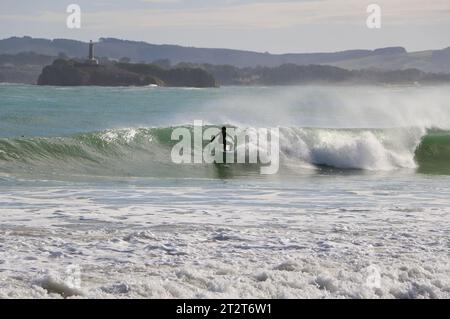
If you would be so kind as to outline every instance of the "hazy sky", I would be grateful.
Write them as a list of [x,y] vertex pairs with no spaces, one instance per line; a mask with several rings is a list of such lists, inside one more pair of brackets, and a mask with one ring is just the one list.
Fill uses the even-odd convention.
[[[266,0],[259,1],[251,0],[52,0],[0,0],[0,38],[25,35],[44,38],[67,38],[85,40],[112,37],[156,43],[176,44],[203,47],[214,47],[266,51],[274,53],[332,51],[358,48],[367,49],[389,46],[404,46],[410,51],[450,47],[450,0],[308,0],[284,1]],[[67,14],[66,9],[71,2],[80,5],[82,12],[82,29],[67,29],[66,24]],[[370,3],[380,4],[382,11],[382,29],[368,29],[366,25],[367,14],[366,9]]]

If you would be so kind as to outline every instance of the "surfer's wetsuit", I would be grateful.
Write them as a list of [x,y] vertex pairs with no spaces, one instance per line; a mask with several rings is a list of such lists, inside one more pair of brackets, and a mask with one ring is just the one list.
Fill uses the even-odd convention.
[[222,138],[223,152],[226,152],[227,150],[227,138],[226,140],[227,135],[226,131],[226,127],[222,127],[221,133],[213,137],[212,136],[211,142],[213,142],[220,134]]
[[223,163],[226,163],[226,159],[227,145],[227,139],[226,127],[222,127],[221,131],[222,132],[212,138],[211,141],[212,143],[216,138],[217,136],[221,135],[222,137],[222,142],[221,140],[223,147]]
[[226,152],[227,151],[226,146],[226,127],[223,127],[222,130],[222,138],[223,148],[223,152]]

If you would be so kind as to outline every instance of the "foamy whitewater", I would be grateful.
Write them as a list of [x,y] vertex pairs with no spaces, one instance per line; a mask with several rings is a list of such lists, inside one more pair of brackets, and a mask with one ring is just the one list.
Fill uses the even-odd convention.
[[[450,90],[449,86],[427,87],[339,87],[323,86],[255,88],[232,87],[215,89],[123,88],[68,88],[15,85],[0,85],[0,298],[391,298],[450,298]],[[194,120],[202,120],[208,126],[228,126],[244,132],[253,128],[279,127],[280,149],[280,171],[274,175],[260,175],[258,165],[231,165],[227,167],[206,164],[178,165],[171,162],[171,131],[178,127],[192,128]]]

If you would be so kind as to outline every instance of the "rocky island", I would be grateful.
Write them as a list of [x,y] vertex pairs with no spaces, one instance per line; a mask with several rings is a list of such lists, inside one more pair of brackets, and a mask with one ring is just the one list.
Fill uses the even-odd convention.
[[139,64],[115,62],[106,64],[99,64],[98,60],[94,58],[92,40],[89,46],[89,57],[86,61],[81,61],[62,59],[57,59],[50,65],[44,68],[38,79],[38,85],[73,86],[144,86],[153,85],[173,87],[195,87],[199,88],[216,87],[217,83],[212,75],[206,71],[200,68],[179,67],[175,68],[165,69],[153,64]]
[[147,64],[116,63],[109,65],[91,65],[70,60],[63,60],[59,59],[54,61],[52,65],[46,66],[39,77],[37,85],[73,86],[144,86],[153,85],[173,87],[195,87],[199,88],[212,87],[216,87],[216,82],[213,76],[207,72],[199,68],[175,68],[166,70],[155,65]]

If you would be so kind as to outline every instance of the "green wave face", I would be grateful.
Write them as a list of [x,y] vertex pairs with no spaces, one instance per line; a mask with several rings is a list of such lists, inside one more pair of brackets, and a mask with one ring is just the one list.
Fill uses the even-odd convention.
[[[171,149],[179,141],[172,141],[171,136],[174,127],[119,129],[62,137],[40,138],[0,138],[0,172],[15,176],[32,175],[60,178],[71,176],[144,177],[204,177],[208,178],[258,175],[260,165],[236,164],[226,168],[212,164],[176,164],[171,161]],[[279,175],[294,173],[307,170],[341,172],[346,170],[373,171],[384,171],[406,169],[428,174],[450,174],[450,132],[433,130],[427,131],[416,129],[348,130],[340,129],[286,128],[280,128],[280,168]],[[203,146],[207,145],[209,141],[204,141]],[[192,132],[191,126],[187,128]]]
[[450,174],[450,132],[440,131],[432,131],[423,137],[421,142],[415,152],[415,159],[418,165],[418,172],[432,174]]

